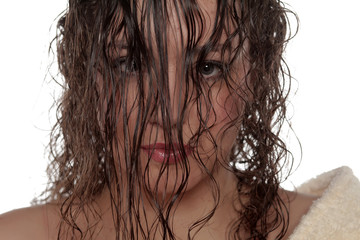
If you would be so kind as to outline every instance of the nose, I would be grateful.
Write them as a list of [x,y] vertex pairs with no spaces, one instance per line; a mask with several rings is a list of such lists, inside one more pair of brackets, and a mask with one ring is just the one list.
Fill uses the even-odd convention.
[[177,128],[178,124],[181,124],[181,116],[185,106],[185,96],[186,86],[185,82],[184,75],[180,69],[174,64],[169,64],[166,78],[164,83],[160,85],[157,90],[158,92],[158,100],[155,107],[156,111],[156,117],[155,121],[160,127],[165,128],[169,127],[173,129]]

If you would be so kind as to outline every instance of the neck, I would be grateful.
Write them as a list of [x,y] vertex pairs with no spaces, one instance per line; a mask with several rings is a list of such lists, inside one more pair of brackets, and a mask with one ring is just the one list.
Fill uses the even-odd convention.
[[[174,227],[174,229],[181,229],[183,233],[187,233],[187,230],[197,221],[201,219],[209,219],[205,221],[192,231],[191,237],[198,229],[200,230],[197,234],[195,239],[226,239],[225,236],[228,228],[232,221],[236,219],[237,215],[234,209],[237,181],[234,175],[221,167],[217,172],[213,175],[217,185],[215,186],[213,181],[209,179],[204,179],[197,187],[186,192],[174,216],[174,221],[178,226]],[[187,239],[187,237],[182,237],[179,239]],[[207,237],[209,234],[213,238]]]
[[[196,234],[196,239],[210,239],[209,235],[216,239],[225,239],[225,235],[228,227],[238,214],[234,211],[234,202],[236,195],[236,189],[237,181],[234,175],[230,172],[220,167],[213,175],[217,185],[209,178],[205,178],[195,187],[185,192],[182,197],[177,200],[171,210],[168,221],[169,225],[177,239],[188,239],[188,233],[192,237]],[[150,204],[149,201],[144,201],[144,205],[140,205],[139,214],[142,225],[151,228],[153,222],[159,222],[158,214],[154,209],[153,204]],[[106,228],[114,225],[113,217],[110,205],[109,191],[105,191],[99,199],[98,204],[101,208],[103,223]],[[159,232],[161,227],[158,227],[153,236],[156,236]],[[109,232],[114,233],[114,229],[105,229]],[[161,239],[161,237],[154,237],[154,239]],[[163,214],[167,214],[164,210]]]

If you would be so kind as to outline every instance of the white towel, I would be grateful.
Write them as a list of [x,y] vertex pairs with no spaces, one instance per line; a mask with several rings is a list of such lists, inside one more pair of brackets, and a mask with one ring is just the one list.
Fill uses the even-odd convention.
[[315,178],[310,180],[299,187],[297,192],[320,196],[313,204],[307,214],[303,216],[300,223],[289,238],[291,240],[339,240],[356,240],[360,239],[360,182],[353,174],[351,169],[347,167],[342,167],[322,174]]

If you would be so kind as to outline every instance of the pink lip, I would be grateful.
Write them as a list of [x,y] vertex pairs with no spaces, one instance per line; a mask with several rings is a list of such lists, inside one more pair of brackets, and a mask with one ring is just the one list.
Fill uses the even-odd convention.
[[[180,147],[180,145],[174,143],[174,149],[169,149],[171,148],[167,145],[163,143],[154,143],[156,144],[144,145],[140,147],[150,156],[152,160],[162,163],[166,161],[166,163],[170,164],[174,164],[180,160],[181,160]],[[192,148],[188,145],[184,145],[186,155],[190,154],[192,152]]]

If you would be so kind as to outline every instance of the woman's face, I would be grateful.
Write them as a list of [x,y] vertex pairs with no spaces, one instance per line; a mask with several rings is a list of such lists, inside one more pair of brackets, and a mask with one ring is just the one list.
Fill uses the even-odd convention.
[[[237,135],[243,111],[246,90],[245,77],[248,68],[242,53],[235,57],[229,72],[228,83],[223,79],[221,67],[227,59],[235,56],[229,48],[222,58],[221,49],[230,32],[234,31],[231,26],[223,32],[216,46],[202,62],[193,62],[191,67],[201,79],[202,85],[202,94],[198,96],[194,84],[190,81],[188,91],[188,97],[185,96],[184,63],[184,47],[187,43],[182,41],[188,39],[184,17],[179,18],[172,2],[168,7],[168,22],[166,35],[167,53],[167,77],[169,93],[160,93],[169,104],[169,112],[163,113],[160,107],[155,106],[155,112],[149,116],[141,143],[139,160],[141,173],[151,190],[156,190],[158,194],[171,194],[179,187],[185,170],[183,161],[187,161],[189,169],[186,191],[196,188],[209,179],[209,172],[216,178],[221,178],[221,174],[216,175],[221,167],[220,162],[226,162]],[[137,74],[129,74],[125,94],[128,119],[127,133],[130,140],[135,133],[139,105],[139,86],[136,80]],[[217,6],[216,1],[199,0],[198,4],[203,17],[204,30],[201,36],[196,36],[199,40],[197,47],[200,48],[208,42],[214,26]],[[119,162],[122,170],[126,169],[125,156],[124,130],[121,111],[117,126],[117,139],[113,145],[115,159]],[[153,98],[152,93],[158,89],[157,83],[150,83],[149,76],[145,73],[143,77],[144,82],[145,98]],[[184,160],[179,151],[180,146],[178,132],[178,127],[182,128],[182,137],[187,160]],[[151,42],[155,41],[156,35],[152,32],[155,22],[151,22],[149,32],[143,35],[152,37]],[[171,130],[173,147],[169,147],[168,141],[164,136],[168,134]],[[127,49],[117,51],[121,58],[127,58]],[[200,132],[199,138],[194,140],[194,135],[199,133],[199,126],[206,127],[205,131]],[[183,121],[179,121],[181,108],[185,108]],[[154,55],[156,66],[160,64],[159,56]],[[164,114],[169,120],[167,125],[163,119]],[[238,39],[234,39],[231,44],[238,45]],[[152,48],[157,51],[155,44]],[[152,105],[156,100],[151,99]],[[196,52],[193,59],[197,59]],[[142,61],[142,65],[148,64]],[[203,167],[198,161],[202,161]],[[199,22],[196,27],[199,29]],[[205,168],[209,170],[207,174]]]

